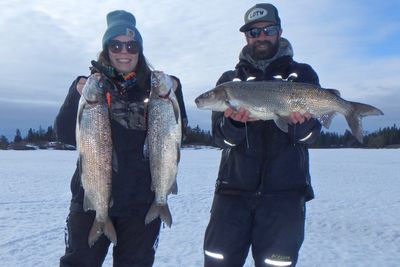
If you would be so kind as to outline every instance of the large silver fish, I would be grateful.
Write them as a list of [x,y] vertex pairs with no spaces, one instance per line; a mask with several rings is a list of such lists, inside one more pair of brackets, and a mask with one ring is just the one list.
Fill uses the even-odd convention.
[[198,96],[195,100],[197,107],[203,109],[209,109],[215,111],[224,111],[229,107],[236,109],[242,107],[249,110],[251,118],[266,120],[274,120],[276,124],[282,131],[287,132],[289,122],[288,117],[291,112],[311,113],[313,117],[318,119],[325,128],[329,128],[333,117],[336,113],[340,113],[344,115],[353,134],[359,142],[363,142],[361,119],[366,116],[377,115],[383,115],[382,111],[372,106],[365,104],[347,101],[340,97],[339,91],[335,89],[325,89],[315,85],[303,83],[280,81],[247,81],[245,82],[237,81],[223,83],[213,89]]
[[180,157],[181,133],[181,121],[179,105],[174,92],[172,78],[160,71],[153,71],[151,77],[151,89],[148,107],[148,134],[147,138],[152,184],[152,189],[155,193],[155,198],[145,218],[145,224],[149,223],[159,216],[163,222],[170,227],[172,223],[172,217],[167,202],[167,198],[170,193],[177,194],[177,186],[176,179]]
[[84,198],[83,207],[85,211],[92,210],[96,210],[96,215],[88,237],[88,241],[89,247],[93,245],[103,233],[116,245],[117,239],[115,229],[108,215],[108,210],[111,197],[112,157],[112,145],[109,112],[104,91],[102,87],[101,75],[95,74],[89,77],[83,89],[79,104],[77,118],[76,135],[77,149],[79,153],[79,163],[82,185],[84,189]]

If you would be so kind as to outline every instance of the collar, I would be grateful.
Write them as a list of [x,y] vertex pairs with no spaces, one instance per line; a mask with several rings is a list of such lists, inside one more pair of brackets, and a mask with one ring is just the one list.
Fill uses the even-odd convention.
[[246,50],[247,45],[243,48],[239,56],[240,61],[245,61],[249,63],[255,68],[260,70],[264,72],[267,67],[273,62],[280,58],[285,57],[293,57],[293,49],[289,41],[282,37],[280,39],[278,52],[271,58],[270,59],[262,60],[255,60],[250,56]]

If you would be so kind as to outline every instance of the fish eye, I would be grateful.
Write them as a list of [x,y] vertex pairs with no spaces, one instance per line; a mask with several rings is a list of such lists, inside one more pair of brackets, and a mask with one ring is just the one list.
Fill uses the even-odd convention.
[[208,98],[210,96],[210,92],[205,92],[204,94],[203,92],[203,97]]

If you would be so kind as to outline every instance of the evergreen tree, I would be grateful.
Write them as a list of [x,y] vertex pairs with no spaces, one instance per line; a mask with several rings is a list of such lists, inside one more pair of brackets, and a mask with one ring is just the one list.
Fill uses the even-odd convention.
[[26,138],[26,141],[31,143],[36,141],[35,138],[35,133],[33,129],[31,128],[28,130],[28,134]]
[[1,135],[0,138],[0,150],[4,150],[7,149],[8,145],[9,145],[9,142],[7,138],[3,135]]
[[213,145],[211,135],[209,131],[205,131],[201,129],[200,128],[198,124],[195,128],[193,128],[189,126],[187,128],[187,133],[186,138],[183,143],[185,145],[193,144],[204,145]]
[[45,134],[45,140],[51,142],[51,141],[55,141],[55,134],[52,126],[50,126],[47,128],[47,132]]
[[[391,127],[386,127],[372,133],[365,134],[363,139],[364,143],[360,144],[348,130],[341,135],[334,132],[326,132],[322,131],[318,139],[309,147],[314,148],[346,148],[359,147],[378,148],[382,148],[393,145],[400,146],[400,130],[395,124]],[[48,142],[55,140],[55,133],[52,126],[49,126],[46,131],[40,126],[38,131],[30,128],[24,140],[19,129],[16,130],[16,134],[14,138],[14,142],[17,143],[22,141],[26,141],[30,143],[34,143],[43,141]],[[210,131],[204,131],[198,125],[195,127],[188,126],[185,140],[183,141],[183,145],[195,144],[199,145],[216,146],[214,145]],[[9,143],[6,137],[2,135],[0,138],[0,149],[6,149]]]
[[21,133],[19,129],[17,129],[16,132],[16,134],[14,138],[14,142],[17,143],[21,142],[22,140]]

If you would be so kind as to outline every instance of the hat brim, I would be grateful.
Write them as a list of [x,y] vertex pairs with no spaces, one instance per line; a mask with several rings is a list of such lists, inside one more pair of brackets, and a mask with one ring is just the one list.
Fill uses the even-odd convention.
[[260,22],[268,22],[275,23],[277,22],[265,19],[258,19],[260,20],[256,20],[243,25],[239,30],[241,31],[239,32],[245,32],[251,29],[253,24]]

